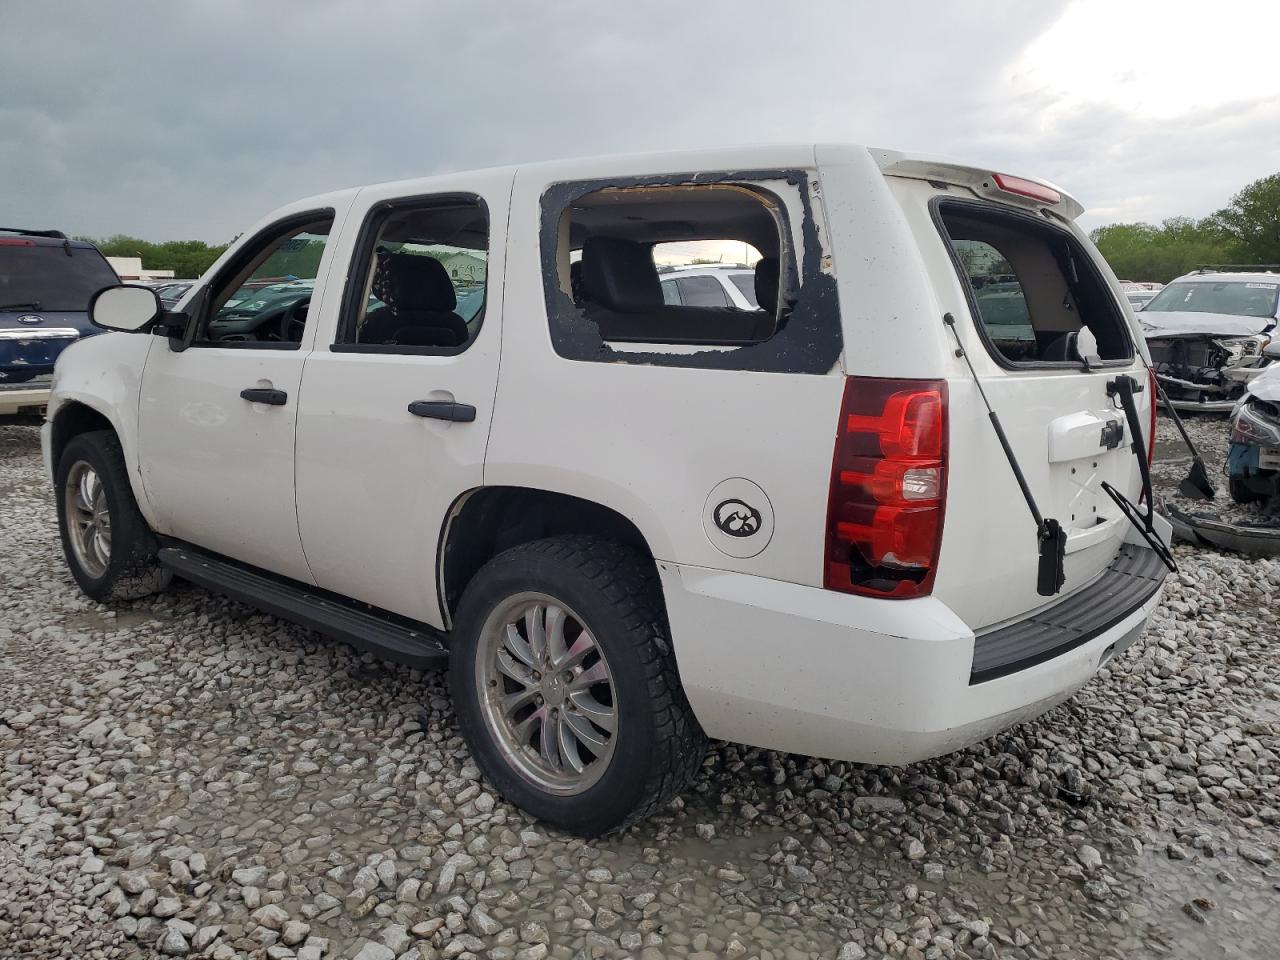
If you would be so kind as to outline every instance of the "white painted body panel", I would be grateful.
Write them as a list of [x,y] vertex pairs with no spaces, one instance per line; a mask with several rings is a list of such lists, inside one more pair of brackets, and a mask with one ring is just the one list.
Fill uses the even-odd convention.
[[109,421],[120,439],[132,488],[144,517],[154,526],[157,518],[146,497],[141,481],[136,452],[138,448],[137,412],[140,383],[148,352],[155,337],[112,333],[86,338],[70,345],[59,354],[49,389],[45,424],[42,430],[42,443],[46,469],[51,480],[56,464],[52,463],[49,442],[49,426],[59,410],[69,404],[81,404],[99,413]]
[[[1088,680],[1107,649],[1138,634],[1156,598],[1105,634],[1046,663],[970,688],[974,631],[1015,620],[1049,602],[1035,593],[1035,530],[973,384],[940,318],[953,312],[964,344],[1048,515],[1093,511],[1103,477],[1137,498],[1137,473],[1126,442],[1077,481],[1069,471],[1095,459],[1086,437],[1109,418],[1104,385],[1121,370],[1004,370],[990,357],[975,330],[959,279],[927,210],[929,171],[967,185],[980,171],[861,147],[804,145],[572,161],[409,181],[312,198],[276,212],[244,236],[289,213],[330,205],[339,211],[317,282],[302,350],[196,349],[178,355],[156,337],[100,336],[64,351],[51,405],[80,401],[108,415],[122,438],[140,506],[153,528],[259,566],[439,626],[447,625],[437,593],[438,547],[450,504],[480,486],[518,486],[567,494],[607,506],[635,523],[658,562],[680,674],[698,718],[711,735],[779,749],[878,762],[903,762],[952,750],[1051,707]],[[827,270],[837,278],[845,350],[829,372],[804,375],[570,360],[555,353],[549,333],[538,238],[543,190],[561,181],[714,171],[816,169],[815,205]],[[822,590],[823,548],[832,451],[846,375],[945,380],[949,405],[948,505],[934,595],[916,601],[880,600]],[[484,324],[474,344],[457,358],[331,353],[343,287],[364,213],[378,200],[461,191],[483,194],[491,219],[490,278]],[[709,495],[748,481],[762,488],[771,512],[768,545],[751,556],[730,556],[704,530]],[[1102,524],[1073,527],[1067,560],[1067,592],[1097,576],[1129,534],[1106,513]],[[450,398],[477,406],[474,424],[444,423],[409,416],[409,401]],[[290,392],[287,407],[258,409],[237,396],[261,379]],[[1146,382],[1137,362],[1124,371]]]
[[[825,376],[590,362],[565,359],[554,352],[549,333],[540,251],[535,243],[509,243],[503,329],[503,361],[485,474],[486,485],[528,486],[571,495],[610,506],[637,525],[657,558],[819,585],[822,577],[822,548],[831,455],[844,380],[838,367]],[[749,478],[763,489],[775,511],[775,532],[766,550],[749,559],[734,558],[716,548],[703,530],[702,518],[709,494],[721,481],[737,477]],[[567,171],[534,166],[517,173],[510,226],[512,237],[537,237],[543,191],[560,180],[689,172],[688,165],[648,159],[620,170],[608,161],[583,161]],[[755,169],[812,167],[812,153],[780,150],[750,164]],[[709,157],[700,170],[742,169],[742,155]],[[793,228],[799,223],[799,211],[790,211]]]
[[[306,201],[284,208],[256,225],[240,239],[245,243],[269,224],[292,214],[328,207],[334,210],[334,225],[320,262],[302,341],[298,349],[251,349],[197,345],[178,353],[158,341],[147,360],[140,399],[138,452],[143,484],[155,515],[155,530],[306,583],[314,582],[299,537],[294,492],[294,453],[295,425],[304,363],[315,337],[317,322],[340,296],[342,273],[331,287],[327,282],[336,243],[355,192],[348,191],[324,201]],[[258,387],[284,390],[289,398],[283,407],[252,403],[240,398],[240,390]]]
[[879,601],[735,573],[661,563],[660,570],[681,678],[693,709],[708,735],[789,752],[869,763],[901,764],[948,753],[1039,715],[1071,696],[1094,675],[1112,643],[1122,648],[1140,633],[1159,600],[1157,595],[1110,630],[1074,649],[1036,666],[982,684],[968,685],[975,634],[937,597],[900,601]]
[[[319,320],[314,352],[308,357],[298,413],[296,460],[298,522],[307,561],[319,586],[441,628],[445,627],[436,582],[441,529],[450,506],[463,492],[482,486],[485,448],[493,412],[502,334],[504,249],[513,171],[497,171],[479,175],[434,179],[425,191],[398,184],[363,189],[349,215],[350,226],[334,244],[338,274],[351,265],[360,228],[373,205],[398,197],[464,192],[481,195],[489,211],[491,244],[484,318],[474,342],[457,356],[435,356],[330,352],[339,319],[339,295],[327,297]],[[468,423],[424,419],[408,413],[408,404],[420,400],[456,401],[476,407],[476,421]]]
[[[974,630],[1014,621],[1055,600],[1038,595],[1036,526],[994,432],[976,386],[941,318],[947,312],[957,319],[956,330],[1005,431],[1043,515],[1057,519],[1068,532],[1064,594],[1088,583],[1110,563],[1121,545],[1127,523],[1108,523],[1121,513],[1100,487],[1105,479],[1136,503],[1142,481],[1128,441],[1109,451],[1100,447],[1096,433],[1092,452],[1079,445],[1069,460],[1059,439],[1056,460],[1050,450],[1064,423],[1080,415],[1124,421],[1124,415],[1107,396],[1106,384],[1118,374],[1127,373],[1145,387],[1136,400],[1144,430],[1151,416],[1146,370],[1139,360],[1086,373],[1076,369],[1031,368],[1011,370],[1001,367],[983,344],[958,276],[927,205],[935,190],[922,180],[894,178],[888,182],[915,239],[910,259],[918,259],[924,275],[913,282],[931,294],[911,294],[915,302],[903,305],[894,320],[922,353],[932,355],[928,366],[903,376],[936,376],[947,380],[949,429],[947,509],[934,595],[945,602]],[[1119,303],[1124,304],[1116,280],[1082,232],[1072,224],[1072,232],[1096,260]],[[1137,352],[1146,351],[1130,310],[1122,308]],[[888,358],[878,356],[849,373],[867,375]],[[847,258],[837,236],[836,257],[843,266]],[[842,306],[849,338],[849,312],[842,289]],[[884,329],[873,341],[891,339]]]

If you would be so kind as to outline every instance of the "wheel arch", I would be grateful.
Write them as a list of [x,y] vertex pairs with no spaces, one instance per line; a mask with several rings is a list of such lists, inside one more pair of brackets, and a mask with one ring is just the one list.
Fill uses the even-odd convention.
[[446,626],[451,627],[454,614],[467,585],[484,564],[498,554],[520,544],[565,534],[590,534],[630,545],[652,559],[654,555],[648,541],[634,521],[610,506],[564,493],[540,488],[512,486],[488,486],[474,489],[460,496],[451,508],[441,534],[437,575],[442,612]]
[[50,444],[51,466],[55,471],[66,446],[74,437],[84,433],[100,430],[110,430],[119,438],[120,432],[109,416],[94,406],[79,399],[74,399],[60,404],[50,420]]

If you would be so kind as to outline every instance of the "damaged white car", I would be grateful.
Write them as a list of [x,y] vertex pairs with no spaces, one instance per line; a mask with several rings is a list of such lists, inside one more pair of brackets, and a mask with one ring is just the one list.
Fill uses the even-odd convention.
[[1280,342],[1271,344],[1280,313],[1280,274],[1197,272],[1174,280],[1149,302],[1139,318],[1156,372],[1173,408],[1183,410],[1229,413],[1245,391],[1246,385],[1280,354]]
[[1232,499],[1239,503],[1261,502],[1280,496],[1280,365],[1276,365],[1251,381],[1233,413],[1226,470]]

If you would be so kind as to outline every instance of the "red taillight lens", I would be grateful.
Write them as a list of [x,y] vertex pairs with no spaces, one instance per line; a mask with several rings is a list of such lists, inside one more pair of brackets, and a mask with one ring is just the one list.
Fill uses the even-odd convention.
[[28,239],[16,238],[8,238],[0,237],[0,246],[35,246],[34,241]]
[[1004,192],[1038,200],[1051,204],[1058,204],[1062,198],[1059,192],[1042,184],[1020,177],[997,173],[992,176],[997,188]]
[[902,598],[924,596],[931,592],[941,537],[946,487],[946,386],[944,382],[850,377],[846,382],[834,452],[828,507],[824,586],[829,589],[881,597]]

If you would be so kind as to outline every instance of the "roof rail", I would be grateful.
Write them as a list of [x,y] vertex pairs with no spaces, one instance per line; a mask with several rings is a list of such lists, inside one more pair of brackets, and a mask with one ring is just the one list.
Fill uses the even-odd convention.
[[1229,272],[1252,272],[1261,273],[1280,272],[1280,264],[1201,264],[1194,267],[1193,272],[1198,273]]
[[26,236],[37,236],[56,239],[68,239],[66,235],[62,231],[56,230],[37,230],[21,228],[0,227],[0,232],[14,233]]

